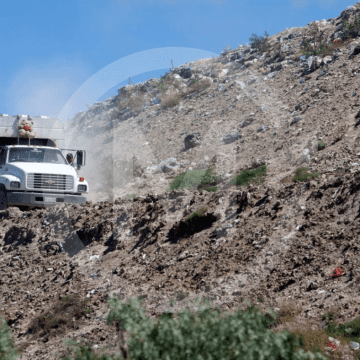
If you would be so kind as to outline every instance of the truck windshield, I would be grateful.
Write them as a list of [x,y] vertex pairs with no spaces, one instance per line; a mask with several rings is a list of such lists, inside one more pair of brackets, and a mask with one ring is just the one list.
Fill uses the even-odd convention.
[[39,148],[11,148],[9,152],[9,163],[16,162],[27,162],[46,163],[63,164],[67,164],[65,159],[60,151],[58,150]]

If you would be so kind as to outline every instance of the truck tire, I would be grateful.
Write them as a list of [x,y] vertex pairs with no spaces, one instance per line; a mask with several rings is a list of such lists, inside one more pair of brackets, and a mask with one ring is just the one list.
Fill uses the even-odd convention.
[[5,187],[2,184],[0,187],[0,211],[8,208],[7,202],[6,191]]

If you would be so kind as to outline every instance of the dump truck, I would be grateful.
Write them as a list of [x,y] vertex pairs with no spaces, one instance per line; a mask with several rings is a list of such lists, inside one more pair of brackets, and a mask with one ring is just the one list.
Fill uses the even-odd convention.
[[[86,154],[84,150],[65,149],[65,135],[63,125],[59,119],[42,116],[31,117],[27,115],[10,116],[5,114],[0,114],[0,210],[15,206],[23,210],[29,210],[33,208],[42,208],[57,205],[62,203],[81,204],[86,202],[86,195],[89,191],[88,183],[78,173],[85,164]],[[73,154],[73,160],[70,164],[66,157],[69,154]]]

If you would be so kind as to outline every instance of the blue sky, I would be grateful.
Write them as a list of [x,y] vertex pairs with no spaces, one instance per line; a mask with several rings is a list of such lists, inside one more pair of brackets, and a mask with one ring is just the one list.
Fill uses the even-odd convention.
[[141,82],[154,77],[158,78],[171,68],[171,58],[175,66],[201,58],[217,57],[228,44],[232,49],[249,41],[252,33],[263,36],[265,29],[271,36],[287,28],[304,26],[312,21],[338,17],[345,8],[357,2],[338,0],[250,0],[61,0],[20,0],[14,1],[2,0],[0,4],[1,33],[0,38],[0,112],[11,115],[20,114],[57,116],[61,114],[62,122],[72,117],[76,112],[86,110],[86,106],[117,94],[117,88],[127,84],[130,75],[132,83]]

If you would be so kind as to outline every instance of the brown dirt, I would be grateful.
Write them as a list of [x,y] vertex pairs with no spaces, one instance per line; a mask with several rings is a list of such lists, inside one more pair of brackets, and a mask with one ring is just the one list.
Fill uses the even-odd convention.
[[[205,168],[213,164],[217,173],[234,175],[247,168],[258,158],[263,158],[267,166],[265,180],[259,186],[249,185],[241,188],[226,185],[231,177],[227,176],[216,193],[192,190],[178,190],[168,193],[166,189],[179,170],[165,174],[144,174],[127,186],[112,190],[113,202],[106,200],[108,194],[97,192],[92,197],[103,201],[82,206],[64,206],[51,210],[37,210],[22,212],[15,208],[1,212],[0,241],[0,312],[9,324],[17,346],[22,347],[22,359],[55,359],[57,353],[66,352],[62,338],[81,340],[115,351],[117,340],[114,329],[103,321],[109,311],[105,303],[110,295],[125,299],[141,296],[147,314],[153,318],[170,309],[176,312],[192,303],[197,297],[210,300],[211,305],[229,313],[245,307],[244,300],[249,299],[263,310],[278,308],[287,320],[279,321],[273,330],[289,329],[294,331],[308,324],[317,333],[323,316],[337,305],[337,322],[345,322],[359,316],[359,291],[360,279],[358,238],[360,234],[359,193],[360,173],[357,166],[345,172],[345,165],[356,162],[360,147],[358,131],[354,126],[359,100],[351,94],[358,91],[357,59],[349,61],[346,47],[337,61],[325,67],[329,75],[315,80],[320,69],[309,75],[301,86],[293,73],[299,69],[292,65],[284,68],[273,78],[252,84],[259,97],[252,99],[250,90],[246,94],[233,82],[224,84],[224,90],[219,92],[217,82],[184,98],[178,105],[156,115],[157,122],[141,139],[152,143],[137,153],[138,159],[163,159],[175,156],[193,168]],[[194,234],[185,234],[181,230],[187,216],[205,207],[209,226],[201,223]],[[204,136],[199,147],[183,152],[183,138],[178,134],[186,128],[192,133],[200,129]],[[290,181],[296,169],[309,165],[321,176],[306,183]],[[235,128],[242,132],[244,137],[227,146],[217,136]],[[252,66],[251,73],[236,71],[232,76],[239,82],[253,76],[260,76],[264,69]],[[290,126],[290,113],[300,101],[303,105],[300,122]],[[223,78],[225,66],[216,64],[215,59],[198,64],[219,69],[219,79]],[[241,130],[240,123],[252,111],[256,120]],[[39,327],[39,319],[58,314],[58,319]],[[68,309],[61,307],[60,299],[76,295]],[[134,134],[128,122],[119,126],[121,134]],[[338,266],[345,271],[341,277],[329,277]],[[329,145],[323,150],[317,151],[318,139]],[[59,253],[55,241],[62,242],[65,251]],[[310,149],[310,161],[304,158],[303,150]],[[290,300],[298,311],[286,310]],[[265,126],[265,131],[257,133],[258,126]],[[263,103],[268,105],[268,110],[260,110]],[[128,194],[137,194],[135,199],[128,199]],[[167,145],[163,140],[171,138],[171,144]],[[307,92],[302,91],[305,86],[311,89]],[[89,300],[84,308],[82,300]],[[169,305],[170,300],[175,300],[175,305]]]

